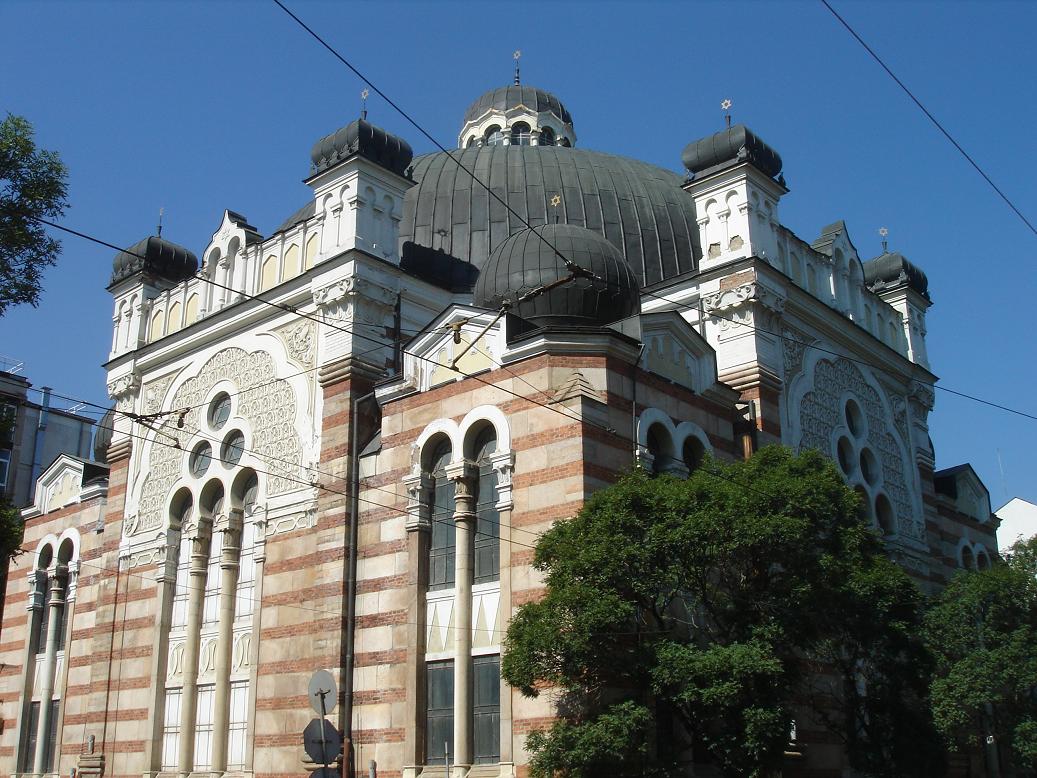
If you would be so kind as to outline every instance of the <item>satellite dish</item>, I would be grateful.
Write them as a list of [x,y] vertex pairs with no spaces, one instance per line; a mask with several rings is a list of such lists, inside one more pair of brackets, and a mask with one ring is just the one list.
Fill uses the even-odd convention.
[[309,723],[304,730],[303,736],[305,753],[317,764],[326,765],[335,762],[341,750],[342,744],[342,738],[336,727],[327,719],[315,718]]
[[312,676],[308,685],[308,696],[311,706],[315,712],[322,716],[333,711],[337,703],[337,686],[331,673],[326,670],[318,670]]

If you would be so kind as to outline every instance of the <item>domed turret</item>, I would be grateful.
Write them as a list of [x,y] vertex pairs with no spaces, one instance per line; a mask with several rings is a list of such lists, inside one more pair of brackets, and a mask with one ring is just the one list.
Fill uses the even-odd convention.
[[107,453],[112,441],[115,421],[115,408],[113,407],[107,411],[97,424],[95,431],[93,445],[93,457],[94,461],[103,463],[107,462]]
[[404,175],[413,157],[412,149],[406,141],[362,119],[359,119],[318,141],[311,150],[312,173],[317,174],[326,171],[347,158],[358,154],[399,175]]
[[[547,224],[518,232],[506,240],[491,254],[478,279],[474,291],[474,303],[481,307],[499,309],[506,301],[511,304],[511,312],[538,325],[557,324],[598,326],[605,325],[638,313],[640,309],[640,290],[632,271],[619,250],[600,234],[579,226],[566,224]],[[564,257],[592,274],[594,278],[580,277],[529,299],[520,301],[523,296],[570,275],[565,262],[555,253],[555,249]]]
[[118,253],[113,262],[113,271],[109,287],[136,274],[142,274],[154,276],[176,284],[194,275],[199,267],[197,257],[187,249],[157,236],[149,236],[128,249]]
[[731,163],[740,162],[748,162],[773,179],[781,173],[782,161],[779,154],[745,126],[739,124],[687,145],[682,154],[682,162],[689,172],[696,174]]
[[874,292],[879,292],[887,288],[898,286],[905,284],[926,299],[929,300],[927,276],[923,271],[898,252],[886,252],[881,255],[863,263],[863,267],[865,284]]

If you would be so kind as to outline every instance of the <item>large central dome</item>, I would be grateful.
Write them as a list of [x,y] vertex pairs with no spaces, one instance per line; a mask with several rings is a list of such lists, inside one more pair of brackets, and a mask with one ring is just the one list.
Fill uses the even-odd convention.
[[[415,158],[412,175],[417,184],[407,191],[400,228],[401,242],[408,241],[449,254],[482,269],[491,253],[511,235],[527,228],[522,219],[534,226],[554,222],[584,227],[603,236],[619,250],[643,287],[696,269],[698,230],[692,197],[682,190],[683,177],[644,162],[588,150],[558,146],[485,145],[446,153],[435,153]],[[519,215],[513,215],[457,164],[457,160]],[[557,195],[558,206],[550,204]]]

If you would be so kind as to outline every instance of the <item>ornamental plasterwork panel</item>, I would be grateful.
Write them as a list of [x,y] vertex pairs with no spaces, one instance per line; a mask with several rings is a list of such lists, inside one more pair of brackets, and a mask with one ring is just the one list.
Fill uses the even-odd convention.
[[145,479],[142,485],[136,523],[127,522],[127,535],[158,529],[164,524],[165,502],[172,487],[182,475],[186,455],[194,438],[201,427],[209,392],[219,382],[228,382],[234,386],[238,402],[237,414],[249,423],[252,433],[251,454],[260,459],[267,474],[266,494],[274,496],[303,487],[306,476],[301,466],[302,448],[295,426],[297,404],[295,394],[286,380],[276,378],[274,360],[268,353],[260,351],[250,353],[235,347],[220,351],[204,364],[196,376],[185,381],[176,391],[169,406],[173,409],[187,409],[183,415],[165,419],[152,438]]
[[707,313],[719,312],[739,307],[751,303],[757,303],[778,314],[784,312],[785,298],[776,291],[760,283],[753,281],[703,297],[704,309]]
[[313,368],[316,358],[316,324],[310,320],[292,323],[275,329],[274,333],[279,337],[285,346],[285,350],[289,358],[303,368]]
[[175,377],[175,372],[151,381],[144,385],[143,396],[142,412],[146,414],[155,413],[162,409],[164,400]]
[[798,445],[800,449],[814,448],[834,457],[833,440],[836,429],[843,425],[843,398],[848,392],[858,400],[866,416],[868,429],[867,442],[879,460],[882,472],[882,487],[894,508],[899,531],[906,536],[921,541],[925,539],[923,525],[914,511],[912,496],[906,480],[903,450],[887,422],[884,406],[878,393],[865,379],[858,367],[848,360],[840,358],[833,362],[826,359],[819,360],[814,369],[813,388],[802,396],[799,410],[801,437]]
[[126,411],[132,410],[134,402],[141,385],[141,376],[134,371],[108,382],[107,389],[109,397],[115,400],[117,410]]
[[784,381],[787,386],[802,369],[805,352],[810,343],[810,339],[805,335],[794,329],[787,327],[782,329],[783,341]]

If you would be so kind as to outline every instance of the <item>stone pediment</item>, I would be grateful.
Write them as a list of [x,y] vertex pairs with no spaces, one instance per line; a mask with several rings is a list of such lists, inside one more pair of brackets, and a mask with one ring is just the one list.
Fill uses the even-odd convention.
[[625,320],[615,327],[624,333],[639,338],[644,345],[644,351],[640,367],[702,395],[718,384],[716,353],[704,338],[676,311],[661,312],[645,314]]
[[393,383],[397,390],[389,390],[390,394],[423,391],[485,371],[500,364],[505,345],[505,320],[494,311],[465,305],[452,305],[437,317],[405,347],[403,357],[403,375]]
[[34,504],[26,509],[23,513],[29,516],[41,515],[75,503],[80,502],[85,483],[95,478],[105,476],[108,471],[107,466],[62,453],[38,478],[35,493]]

